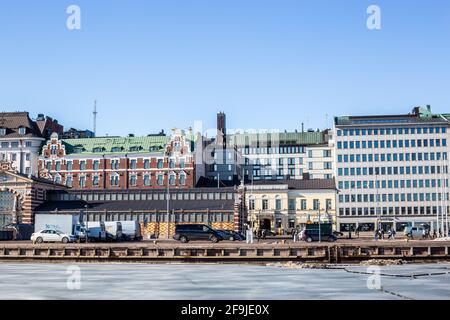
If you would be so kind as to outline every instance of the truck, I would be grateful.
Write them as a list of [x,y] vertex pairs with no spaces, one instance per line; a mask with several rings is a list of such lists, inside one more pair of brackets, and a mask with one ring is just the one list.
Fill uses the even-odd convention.
[[106,241],[107,239],[107,234],[106,229],[105,222],[101,221],[88,221],[86,224],[88,237],[88,241],[92,241],[97,242]]
[[141,241],[143,238],[141,231],[140,224],[138,221],[120,221],[122,228],[122,235],[124,240],[129,241]]
[[106,241],[106,230],[104,222],[91,222],[83,223],[79,223],[79,215],[63,214],[36,214],[34,227],[35,233],[47,229],[60,231],[66,234],[75,236],[79,241],[84,241],[86,236],[86,229],[88,229],[88,241]]
[[66,234],[75,236],[76,237],[83,236],[84,229],[80,227],[79,222],[79,215],[63,214],[36,214],[35,217],[34,231],[37,232],[48,229],[60,231]]
[[122,230],[122,226],[121,222],[115,221],[104,221],[105,225],[107,240],[114,241],[121,241],[123,238]]

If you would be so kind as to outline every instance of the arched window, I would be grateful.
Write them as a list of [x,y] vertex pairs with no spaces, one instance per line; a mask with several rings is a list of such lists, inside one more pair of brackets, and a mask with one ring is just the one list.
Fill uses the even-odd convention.
[[278,194],[275,199],[275,209],[278,211],[282,210],[282,200],[280,196]]
[[179,178],[179,184],[181,185],[185,185],[186,183],[186,174],[185,172],[181,172]]
[[254,196],[250,196],[249,201],[249,210],[255,210],[255,198]]
[[176,174],[173,172],[172,171],[169,175],[169,184],[171,185],[175,185],[176,183]]

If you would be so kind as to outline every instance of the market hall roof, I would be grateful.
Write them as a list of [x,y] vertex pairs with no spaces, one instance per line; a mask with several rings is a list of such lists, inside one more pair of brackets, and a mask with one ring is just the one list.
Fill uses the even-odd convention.
[[159,135],[157,136],[135,137],[103,137],[95,138],[73,139],[61,139],[62,143],[65,147],[66,155],[74,154],[85,155],[92,155],[97,154],[101,155],[116,154],[126,154],[131,153],[135,154],[144,153],[163,153],[167,144],[171,139],[167,136]]
[[[31,137],[35,137],[42,138],[41,133],[36,123],[30,119],[28,112],[0,112],[0,129],[6,129],[5,135],[0,136],[0,138],[14,138]],[[24,128],[25,130],[24,134],[21,134],[19,130],[20,128]]]

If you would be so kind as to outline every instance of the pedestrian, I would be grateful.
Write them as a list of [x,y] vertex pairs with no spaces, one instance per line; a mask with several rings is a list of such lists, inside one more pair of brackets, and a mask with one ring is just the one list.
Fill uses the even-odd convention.
[[262,232],[261,236],[262,234],[262,239],[265,240],[266,238],[266,234],[267,230],[265,228],[264,230],[263,228]]
[[384,236],[385,232],[384,229],[381,229],[381,239],[384,240]]
[[423,229],[422,232],[422,239],[426,239],[426,229]]
[[293,232],[293,241],[294,243],[298,241],[298,233],[297,229],[293,229],[292,234]]
[[396,235],[396,231],[394,227],[392,230],[392,239],[395,240]]
[[392,230],[393,229],[389,228],[388,233],[388,239],[389,241],[392,237]]
[[437,237],[437,233],[435,229],[433,231],[433,238],[436,239]]
[[359,225],[355,230],[355,237],[356,235],[359,239],[359,235],[360,227]]
[[378,240],[379,238],[379,229],[376,229],[374,235],[374,240]]

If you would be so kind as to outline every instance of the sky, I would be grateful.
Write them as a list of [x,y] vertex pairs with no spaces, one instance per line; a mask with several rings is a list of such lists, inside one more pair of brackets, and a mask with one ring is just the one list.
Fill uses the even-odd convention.
[[[401,113],[409,113],[414,106],[431,105],[434,112],[450,112],[450,1],[446,0],[203,0],[39,0],[0,0],[0,111],[29,111],[32,118],[41,113],[55,118],[67,128],[92,129],[94,100],[98,101],[97,135],[144,135],[165,129],[194,127],[194,121],[203,121],[203,129],[215,128],[217,111],[226,112],[228,129],[276,129],[289,131],[302,128],[331,128],[333,116]],[[81,30],[69,30],[66,25],[68,5],[78,5],[81,11]],[[369,30],[366,23],[369,16],[366,9],[373,4],[379,6],[381,13],[381,30]]]

